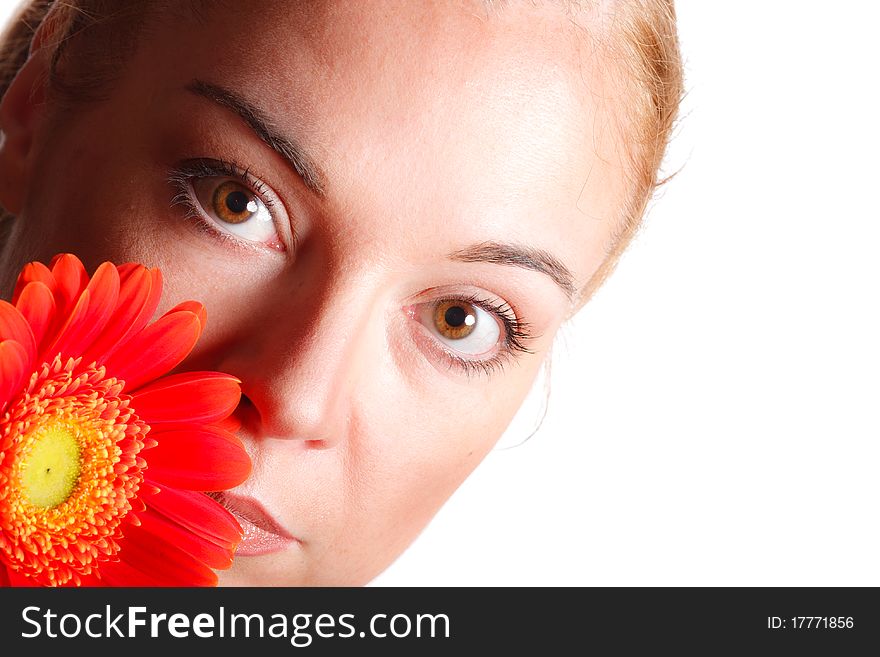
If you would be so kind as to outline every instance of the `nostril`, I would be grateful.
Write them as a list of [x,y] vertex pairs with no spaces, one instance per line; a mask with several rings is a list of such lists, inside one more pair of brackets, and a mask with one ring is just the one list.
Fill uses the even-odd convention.
[[292,374],[285,372],[278,376],[253,374],[249,380],[243,377],[242,392],[235,416],[241,422],[242,435],[256,441],[269,440],[282,440],[297,444],[299,449],[326,449],[334,447],[344,430],[345,409],[339,405],[342,395],[335,395],[332,383],[325,380],[312,383],[300,384],[304,380],[312,381],[317,377],[297,376],[295,382],[291,384]]
[[[244,435],[257,439],[262,438],[284,439],[300,437],[294,433],[294,424],[284,422],[284,408],[270,406],[264,407],[258,406],[251,397],[242,392],[239,404],[233,415],[239,423]],[[319,448],[325,448],[325,440],[302,441],[310,447]]]
[[258,425],[260,418],[259,412],[253,402],[246,394],[242,393],[239,403],[232,416],[240,423],[241,427],[251,430]]

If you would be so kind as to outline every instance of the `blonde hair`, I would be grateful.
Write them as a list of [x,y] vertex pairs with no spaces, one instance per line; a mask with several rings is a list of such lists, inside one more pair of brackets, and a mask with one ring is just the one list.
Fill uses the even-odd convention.
[[[683,90],[683,75],[673,0],[596,0],[585,5],[603,16],[604,32],[599,38],[605,55],[618,66],[619,85],[626,96],[628,113],[618,118],[626,149],[629,192],[618,217],[611,218],[615,227],[612,240],[606,245],[604,262],[581,290],[575,308],[582,307],[615,268],[622,254],[636,233],[656,188],[666,180],[660,179],[660,168],[677,114]],[[148,11],[155,11],[157,3],[140,0],[29,0],[0,36],[0,99],[26,60],[35,31],[48,15],[51,21],[49,46],[54,48],[48,86],[59,102],[76,102],[100,99],[108,83],[119,73],[126,58],[136,47],[138,32]],[[202,0],[191,0],[174,6],[199,16]],[[0,207],[0,245],[4,241],[3,229],[12,217]],[[584,9],[584,2],[567,0],[569,11]]]
[[617,81],[626,100],[627,113],[617,116],[625,151],[629,193],[625,199],[618,217],[610,218],[615,223],[612,237],[605,247],[606,259],[582,289],[576,307],[582,306],[611,274],[623,253],[640,227],[648,205],[657,188],[671,178],[661,176],[661,167],[677,116],[684,89],[683,72],[673,0],[622,0],[604,2],[605,32],[600,39],[606,56],[620,68]]

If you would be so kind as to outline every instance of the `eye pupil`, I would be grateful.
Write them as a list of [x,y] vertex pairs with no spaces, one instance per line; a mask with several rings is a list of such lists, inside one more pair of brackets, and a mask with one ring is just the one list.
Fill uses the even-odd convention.
[[242,213],[248,210],[249,198],[243,191],[233,191],[226,196],[226,207],[232,212],[237,214]]
[[447,324],[453,327],[459,327],[464,324],[468,316],[464,309],[459,306],[453,306],[446,310],[444,318]]
[[227,181],[217,187],[213,194],[212,203],[213,210],[221,221],[230,224],[241,224],[254,217],[259,209],[258,205],[253,196],[238,183],[234,181]]
[[438,303],[434,311],[434,324],[440,334],[449,339],[462,339],[467,337],[475,330],[477,318],[476,311],[470,304],[461,301],[449,300]]

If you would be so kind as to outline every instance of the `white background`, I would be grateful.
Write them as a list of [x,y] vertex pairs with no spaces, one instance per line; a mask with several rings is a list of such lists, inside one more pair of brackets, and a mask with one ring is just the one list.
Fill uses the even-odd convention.
[[[759,2],[724,3],[678,0],[679,27],[686,64],[688,94],[666,169],[681,171],[664,190],[618,270],[560,337],[555,353],[549,412],[539,432],[523,446],[493,452],[413,545],[374,585],[842,585],[880,585],[878,401],[880,366],[878,302],[880,215],[877,204],[880,149],[876,31],[880,13],[873,3]],[[529,402],[503,440],[512,444],[528,434],[539,408]],[[0,0],[3,21],[17,3]]]

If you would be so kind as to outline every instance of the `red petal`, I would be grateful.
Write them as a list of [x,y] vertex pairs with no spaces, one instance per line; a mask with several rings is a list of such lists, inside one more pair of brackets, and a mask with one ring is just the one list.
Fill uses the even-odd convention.
[[128,341],[124,347],[116,351],[106,363],[108,374],[126,382],[125,391],[130,394],[142,385],[155,379],[178,365],[189,353],[197,341],[201,331],[201,327],[198,317],[191,312],[184,311],[167,314]]
[[241,428],[242,424],[240,419],[233,414],[214,424],[215,426],[224,430],[230,433],[236,434]]
[[137,527],[129,525],[124,530],[125,537],[120,541],[120,559],[139,571],[150,574],[163,583],[179,586],[215,586],[217,581],[217,576],[210,568],[172,543],[174,537],[154,534],[144,526]]
[[[47,352],[52,356],[59,352],[66,356],[77,357],[92,343],[108,322],[116,307],[120,284],[117,268],[112,263],[106,262],[99,266],[79,300],[66,325]],[[91,361],[84,361],[85,365]]]
[[162,278],[158,270],[150,270],[132,264],[119,267],[120,287],[116,308],[103,332],[87,350],[84,355],[84,362],[97,361],[101,363],[106,361],[114,351],[120,347],[130,338],[142,330],[151,319],[159,304],[162,290]]
[[7,574],[11,587],[27,587],[31,588],[40,587],[40,584],[33,578],[19,573],[11,569],[7,569]]
[[143,528],[155,536],[161,536],[199,561],[213,568],[224,569],[231,567],[233,560],[234,544],[227,544],[223,548],[215,542],[207,539],[185,528],[177,523],[154,511],[148,511],[139,515]]
[[[161,492],[143,498],[148,507],[179,523],[202,536],[219,544],[228,543],[237,545],[242,539],[242,530],[234,516],[217,502],[201,492],[187,491],[160,486]],[[152,480],[146,479],[146,484],[157,485]]]
[[132,405],[141,419],[151,425],[163,422],[190,422],[213,423],[224,419],[234,411],[240,400],[241,393],[238,379],[229,375],[217,372],[191,372],[164,377],[140,389],[133,397]]
[[23,289],[31,282],[40,282],[44,284],[54,293],[57,287],[55,279],[52,273],[46,266],[39,262],[31,262],[24,266],[17,280],[12,300],[13,305],[18,305],[18,299]]
[[131,262],[118,265],[117,268],[120,278],[120,279],[124,281],[128,277],[133,274],[146,269],[142,264]]
[[55,317],[55,302],[51,289],[44,282],[32,281],[26,285],[20,293],[16,302],[16,306],[30,325],[38,351]]
[[172,308],[167,314],[180,311],[188,311],[197,315],[203,331],[207,320],[206,310],[201,303],[194,301],[185,301]]
[[7,570],[5,565],[0,561],[0,587],[10,587],[10,582],[6,572]]
[[114,562],[106,562],[101,565],[100,571],[102,580],[107,585],[115,587],[163,587],[174,586],[177,584],[161,580],[154,576],[140,571],[124,561],[120,561]]
[[[55,332],[54,336],[50,335],[47,340],[48,344],[39,355],[40,362],[50,362],[59,351],[59,347],[63,346],[63,340],[64,336],[69,335],[80,325],[82,320],[87,314],[90,301],[90,291],[84,290],[73,308],[66,312],[59,313],[59,319],[63,319],[63,323]],[[69,356],[79,357],[79,354],[65,354]],[[58,297],[56,297],[56,302],[62,303]]]
[[89,277],[81,261],[75,256],[71,254],[59,254],[53,258],[50,266],[57,285],[57,295],[56,302],[61,314],[66,314],[67,310],[73,305],[88,285]]
[[26,350],[18,342],[11,340],[0,341],[0,412],[4,409],[8,401],[14,396],[22,392],[25,383],[30,373],[29,362]]
[[80,581],[79,586],[84,587],[103,587],[107,586],[107,583],[103,581],[96,575],[92,574],[92,575],[79,575]]
[[161,430],[151,432],[149,436],[159,443],[145,453],[150,479],[159,484],[197,491],[219,491],[234,487],[245,481],[251,472],[251,463],[239,440],[235,436],[215,427],[196,425],[189,429]]
[[5,301],[0,300],[0,340],[14,340],[25,349],[27,356],[27,366],[29,370],[32,365],[36,354],[36,343],[29,323],[17,308]]

